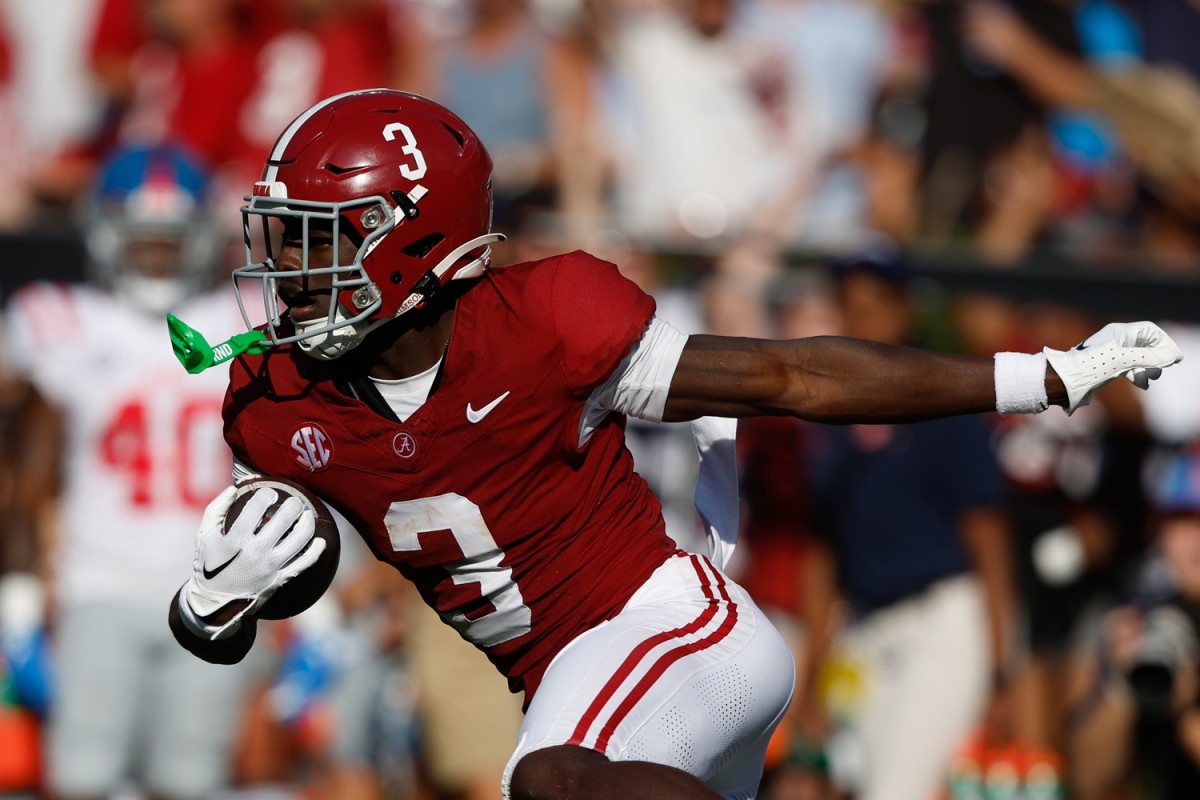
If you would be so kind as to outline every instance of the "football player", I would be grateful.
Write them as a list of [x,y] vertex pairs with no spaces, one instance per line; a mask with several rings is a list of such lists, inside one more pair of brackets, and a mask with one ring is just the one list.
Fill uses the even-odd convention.
[[63,445],[37,461],[41,471],[22,480],[53,486],[61,475],[56,540],[47,556],[54,566],[51,604],[57,679],[48,730],[48,784],[58,798],[107,797],[132,784],[158,797],[205,798],[224,785],[247,670],[222,670],[183,654],[162,627],[162,607],[190,570],[195,516],[227,480],[232,457],[219,438],[224,380],[181,376],[169,348],[161,340],[162,313],[170,309],[220,325],[236,324],[240,316],[231,292],[214,290],[220,237],[207,208],[207,170],[188,152],[175,145],[123,147],[104,160],[83,206],[82,222],[89,258],[86,283],[36,283],[15,294],[6,313],[6,365],[50,403]]
[[[264,345],[233,359],[225,407],[226,439],[235,454],[235,478],[263,473],[302,484],[343,515],[378,557],[400,569],[448,624],[484,652],[525,700],[526,714],[502,787],[511,798],[753,798],[767,742],[793,691],[794,665],[784,642],[742,589],[709,557],[679,551],[665,533],[659,504],[634,470],[624,440],[625,420],[682,421],[708,416],[791,415],[828,422],[899,422],[972,412],[1037,412],[1054,403],[1074,410],[1107,381],[1125,374],[1142,386],[1182,355],[1152,323],[1110,325],[1072,351],[971,358],[832,337],[782,341],[682,335],[655,314],[654,301],[612,266],[581,251],[505,267],[491,267],[491,160],[483,143],[459,117],[427,99],[396,90],[368,90],[332,97],[308,109],[283,131],[243,212],[247,232],[259,227],[270,247],[265,259],[235,271],[244,306],[265,309]],[[259,512],[276,498],[249,503],[231,528],[246,545],[246,557],[211,577],[205,544],[221,535],[232,489],[216,497],[201,520],[194,576],[178,592],[171,616],[178,639],[203,657],[226,662],[241,658],[253,642],[256,611],[276,587],[320,557],[320,546],[272,548],[252,542]],[[293,536],[312,536],[311,514],[298,503],[276,512],[269,525],[275,536],[294,518]]]

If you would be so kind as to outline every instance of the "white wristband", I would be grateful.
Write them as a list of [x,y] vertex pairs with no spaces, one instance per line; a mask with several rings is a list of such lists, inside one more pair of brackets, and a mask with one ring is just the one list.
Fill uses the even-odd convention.
[[1047,409],[1049,404],[1045,386],[1046,358],[1044,353],[1030,354],[1010,352],[996,353],[994,377],[997,411],[1002,415],[1021,413],[1038,413]]

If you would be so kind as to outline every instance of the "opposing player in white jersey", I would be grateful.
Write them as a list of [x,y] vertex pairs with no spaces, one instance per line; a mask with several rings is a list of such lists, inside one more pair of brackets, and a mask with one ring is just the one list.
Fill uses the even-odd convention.
[[118,150],[105,162],[83,210],[89,264],[87,284],[36,283],[17,292],[7,308],[6,360],[9,368],[28,381],[55,410],[63,444],[57,460],[59,521],[52,553],[53,631],[58,683],[49,723],[49,783],[57,798],[105,797],[126,783],[138,783],[153,797],[204,798],[223,785],[246,669],[213,667],[182,653],[163,624],[162,608],[191,568],[195,515],[227,480],[232,459],[221,438],[221,404],[226,381],[219,375],[184,375],[163,336],[163,313],[170,309],[225,328],[241,318],[231,291],[214,289],[220,237],[205,208],[207,181],[203,167],[181,148],[162,146]]
[[[742,589],[723,575],[719,546],[708,557],[680,552],[666,534],[660,505],[635,471],[623,434],[628,415],[656,422],[775,414],[838,422],[905,421],[981,411],[1037,412],[1054,403],[1075,409],[1103,384],[1124,374],[1142,386],[1183,355],[1153,323],[1110,325],[1069,353],[1001,354],[995,360],[952,356],[835,337],[774,341],[682,334],[656,315],[654,301],[611,265],[581,251],[505,267],[490,267],[492,162],[486,148],[460,116],[425,98],[394,90],[368,90],[326,99],[302,114],[282,133],[244,210],[246,230],[282,231],[267,259],[236,270],[247,305],[270,312],[259,345],[230,361],[225,437],[243,468],[298,483],[341,512],[379,559],[395,566],[444,620],[480,649],[525,697],[527,711],[502,789],[513,800],[748,800],[756,795],[767,742],[790,697],[795,671],[784,642]],[[291,497],[260,527],[277,490],[264,486],[225,528],[235,490],[219,493],[201,518],[196,567],[174,601],[170,618],[182,644],[206,659],[236,661],[252,647],[258,611],[283,584],[321,558],[326,539],[314,535],[313,512]],[[177,335],[183,361],[199,364],[214,354]],[[233,552],[239,566],[211,574]]]

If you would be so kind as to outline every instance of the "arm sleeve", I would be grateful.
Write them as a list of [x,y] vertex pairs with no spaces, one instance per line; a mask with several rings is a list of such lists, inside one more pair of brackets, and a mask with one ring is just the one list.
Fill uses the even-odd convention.
[[46,283],[35,283],[20,290],[11,298],[4,316],[4,369],[33,382],[47,397],[59,397],[55,387],[65,379],[57,373],[58,361],[55,357],[59,347],[67,346],[78,329],[74,325],[62,326],[61,320],[78,320],[79,310],[70,293],[58,285]]
[[[584,443],[608,413],[615,412],[652,422],[661,422],[672,379],[688,337],[655,315],[640,339],[636,342],[610,378],[590,395],[581,418],[580,445]],[[739,528],[739,505],[736,442],[737,420],[704,416],[692,422],[691,427],[699,460],[694,502],[705,532],[708,556],[722,569],[728,565],[735,549]]]
[[28,321],[19,303],[14,302],[9,305],[4,316],[3,335],[3,366],[6,372],[28,378],[31,374],[33,366],[31,355],[32,351],[32,344]]
[[611,411],[651,422],[661,422],[672,378],[688,338],[669,323],[654,316],[640,339],[635,343],[610,377],[593,391],[586,402],[580,425],[580,445],[582,446]]

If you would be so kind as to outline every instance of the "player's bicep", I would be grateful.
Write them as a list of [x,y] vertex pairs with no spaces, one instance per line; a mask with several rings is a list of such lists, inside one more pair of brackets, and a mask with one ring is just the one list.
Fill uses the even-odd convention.
[[706,416],[739,417],[766,414],[787,414],[804,387],[794,366],[789,364],[796,353],[782,342],[707,335],[690,336],[682,352],[671,383],[663,417],[668,422],[684,421]]

